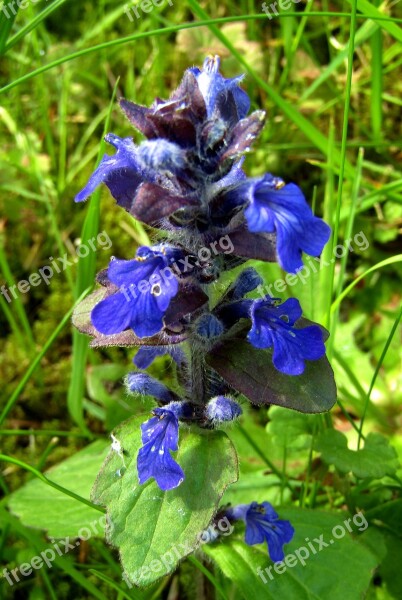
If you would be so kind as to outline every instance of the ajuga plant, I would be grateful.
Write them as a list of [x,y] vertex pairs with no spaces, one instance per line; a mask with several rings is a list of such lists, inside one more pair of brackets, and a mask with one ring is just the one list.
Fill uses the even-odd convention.
[[[135,370],[128,375],[125,383],[130,394],[152,396],[156,403],[151,416],[138,415],[121,424],[112,434],[112,447],[94,486],[92,500],[107,507],[109,542],[119,549],[126,580],[144,586],[166,574],[207,539],[220,544],[235,521],[244,521],[246,544],[267,543],[271,560],[283,559],[283,546],[293,538],[293,526],[280,518],[269,502],[218,506],[225,488],[238,479],[236,450],[222,428],[242,415],[239,397],[261,407],[273,404],[308,413],[325,412],[335,403],[336,393],[332,371],[325,354],[326,330],[304,318],[298,301],[267,296],[252,300],[248,295],[263,283],[255,269],[247,266],[216,300],[216,283],[222,274],[251,260],[276,261],[286,272],[295,273],[302,267],[302,252],[318,257],[330,236],[330,228],[312,212],[299,187],[270,174],[248,179],[243,169],[244,157],[264,126],[264,111],[249,113],[250,99],[240,86],[242,76],[227,80],[219,72],[219,57],[207,57],[202,68],[188,68],[180,84],[167,100],[157,98],[149,108],[121,98],[120,107],[133,125],[147,138],[137,146],[132,139],[109,134],[104,139],[116,149],[115,155],[105,155],[83,190],[76,197],[77,203],[87,199],[99,184],[105,183],[118,205],[139,221],[156,230],[156,245],[138,248],[134,256],[129,247],[125,258],[112,258],[107,269],[98,274],[99,288],[81,303],[73,316],[77,329],[93,336],[92,346],[140,346],[134,358]],[[175,365],[177,385],[174,391],[145,372],[155,358],[169,353]]]

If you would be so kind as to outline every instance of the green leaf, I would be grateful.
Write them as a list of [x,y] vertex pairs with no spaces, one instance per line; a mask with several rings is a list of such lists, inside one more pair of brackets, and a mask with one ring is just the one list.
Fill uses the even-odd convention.
[[271,441],[276,445],[283,448],[289,449],[300,450],[310,448],[311,444],[311,439],[318,424],[319,417],[315,415],[308,415],[292,412],[280,407],[272,407],[269,412],[270,421],[266,428],[267,432],[271,438]]
[[302,375],[292,376],[281,373],[272,364],[272,352],[255,348],[250,344],[240,338],[233,337],[215,347],[207,357],[207,362],[216,371],[235,389],[246,396],[253,403],[258,405],[267,404],[273,404],[296,410],[305,413],[317,413],[327,411],[336,403],[336,388],[332,370],[326,356],[317,361],[306,361],[305,371]]
[[[378,569],[378,576],[385,585],[390,598],[398,599],[402,597],[402,573],[400,564],[401,562],[400,558],[402,554],[402,541],[400,537],[398,537],[387,531],[381,530],[385,543],[387,553]],[[398,531],[400,528],[400,521],[398,525]]]
[[389,475],[395,474],[399,463],[395,449],[389,445],[389,441],[383,436],[377,433],[370,433],[366,438],[364,448],[357,451],[350,450],[347,445],[347,438],[340,432],[336,430],[326,430],[319,437],[316,442],[315,448],[321,455],[322,460],[328,464],[332,464],[340,471],[344,473],[351,472],[357,477],[364,478],[368,477],[379,478]]
[[[90,527],[91,536],[103,537],[105,517],[96,510],[50,487],[40,480],[35,479],[30,481],[11,495],[8,504],[9,509],[27,526],[45,530],[54,538],[77,537],[80,530],[85,527]],[[48,478],[85,498],[89,498],[91,488],[110,444],[105,441],[98,440],[45,473]]]
[[[280,509],[279,514],[281,519],[289,519],[295,529],[295,536],[291,543],[285,546],[285,558],[291,566],[283,565],[283,572],[277,572],[268,557],[265,545],[249,546],[235,538],[235,534],[220,543],[203,546],[203,551],[217,563],[226,577],[233,581],[245,599],[255,598],[267,600],[277,600],[281,598],[288,600],[341,600],[362,598],[369,585],[373,571],[378,562],[378,558],[374,556],[366,546],[353,539],[344,524],[347,515],[334,515],[316,511],[299,509]],[[356,526],[350,518],[349,523],[352,530],[357,532],[363,525],[359,519]],[[318,542],[319,536],[328,545],[324,546]],[[331,532],[336,525],[335,535]],[[281,563],[276,563],[279,571]],[[340,537],[343,530],[345,535]]]
[[227,486],[237,480],[237,459],[234,447],[224,432],[213,431],[198,433],[180,431],[179,450],[175,458],[185,472],[185,480],[180,486],[167,492],[161,491],[154,480],[139,486],[136,464],[137,453],[142,444],[140,425],[145,420],[143,416],[129,419],[118,427],[114,432],[123,449],[126,468],[120,478],[117,472],[122,466],[122,458],[112,450],[108,455],[92,491],[92,500],[107,507],[108,515],[107,541],[119,549],[122,565],[129,580],[138,586],[146,586],[174,570],[178,563],[200,545],[199,535],[208,526],[218,507],[219,502]]
[[402,499],[396,499],[375,507],[368,511],[366,511],[366,515],[369,520],[375,519],[379,521],[389,528],[396,536],[402,537],[401,525],[402,521]]

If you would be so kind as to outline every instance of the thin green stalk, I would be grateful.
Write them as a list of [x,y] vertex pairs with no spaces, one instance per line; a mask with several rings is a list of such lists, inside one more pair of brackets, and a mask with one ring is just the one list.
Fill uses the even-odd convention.
[[229,600],[223,589],[220,585],[216,578],[200,561],[193,556],[189,556],[188,561],[192,563],[213,585],[218,595],[225,600]]
[[358,439],[357,445],[357,449],[361,448],[360,447],[362,436],[362,432],[365,419],[368,407],[370,401],[370,397],[380,370],[391,342],[396,331],[402,316],[402,306],[399,313],[392,327],[378,362],[373,376],[370,385],[365,401],[363,412],[360,423]]
[[9,36],[18,12],[19,8],[19,4],[14,3],[14,11],[8,10],[5,6],[5,10],[0,12],[0,55],[6,54],[7,40]]
[[33,474],[34,475],[47,485],[68,496],[100,512],[105,513],[106,511],[105,509],[80,496],[47,478],[45,475],[33,467],[16,458],[0,454],[0,460],[9,463],[14,464]]
[[[377,29],[371,37],[371,94],[370,101],[371,123],[372,131],[374,140],[379,140],[383,137],[382,134],[382,103],[383,81],[382,63],[383,57],[383,35],[381,29]],[[380,3],[380,0],[374,0],[373,4],[378,7]]]
[[[344,240],[351,240],[352,235],[357,204],[359,194],[362,175],[362,166],[364,155],[364,151],[361,147],[358,154],[356,169],[356,175],[353,183],[353,187],[351,197],[351,204],[349,208],[349,213],[345,228],[344,236]],[[348,245],[344,246],[345,251],[340,262],[340,269],[336,291],[336,297],[340,294],[342,290],[346,273],[346,268],[350,250]],[[336,326],[339,318],[339,308],[332,314],[331,323],[331,335],[328,341],[328,350],[329,356],[332,356],[334,347]]]
[[119,593],[120,597],[124,598],[128,600],[141,600],[142,596],[141,592],[136,590],[133,587],[128,594],[121,585],[118,585],[114,580],[97,570],[90,567],[89,572],[108,585],[112,589]]
[[[47,5],[45,9],[43,10],[25,25],[19,29],[17,33],[11,37],[5,45],[2,54],[6,54],[10,48],[14,46],[18,41],[22,39],[31,31],[38,27],[44,20],[48,16],[57,9],[68,0],[55,0],[55,1]],[[1,26],[0,29],[1,32]]]
[[[70,385],[68,391],[67,403],[70,414],[74,420],[84,432],[88,433],[83,414],[83,403],[85,384],[85,373],[88,351],[88,337],[73,329],[72,367]],[[96,266],[96,255],[92,251],[87,257],[79,259],[77,267],[77,279],[75,289],[75,297],[80,296],[85,289],[94,285]],[[91,197],[82,229],[81,238],[83,244],[98,234],[100,218],[100,188]],[[119,80],[116,81],[105,122],[103,138],[109,128],[113,106]],[[105,141],[101,142],[99,150],[97,163],[98,165],[105,150]]]
[[335,311],[343,300],[357,284],[369,274],[381,268],[398,262],[402,262],[402,253],[393,257],[391,257],[380,262],[366,270],[364,273],[359,276],[348,286],[343,291],[333,302],[331,306],[331,314]]
[[9,265],[4,246],[3,239],[0,239],[0,268],[3,274],[9,289],[8,294],[15,308],[20,323],[24,333],[25,340],[22,347],[24,348],[28,346],[28,350],[34,351],[35,344],[32,331],[24,306],[21,299],[21,295],[16,291],[16,295],[15,299],[10,289],[11,287],[16,288],[16,285]]
[[[74,305],[66,314],[42,348],[30,365],[25,374],[21,379],[0,415],[0,425],[2,424],[22,392],[34,372],[39,365],[41,360],[58,336],[68,322],[74,309]],[[84,298],[88,291],[87,289],[83,294],[81,298]],[[80,299],[76,302],[78,303]]]
[[51,453],[58,445],[59,441],[57,437],[52,437],[48,442],[45,449],[42,453],[36,465],[36,470],[41,471],[46,463],[46,461],[48,457]]
[[[357,0],[353,0],[352,5],[351,21],[350,26],[350,37],[348,57],[344,107],[342,133],[341,155],[336,210],[336,214],[332,238],[332,252],[338,243],[341,208],[344,178],[346,170],[346,159],[348,132],[350,102],[353,70],[353,59],[355,48],[354,44],[356,28],[356,22]],[[330,287],[329,297],[332,299],[334,284],[336,260],[334,260],[330,268],[331,272]]]
[[283,482],[292,492],[293,489],[285,475],[273,464],[255,442],[245,429],[239,424],[238,425],[239,430],[250,445],[275,475],[277,476],[281,483]]
[[[116,46],[127,44],[139,39],[156,36],[167,35],[186,29],[196,28],[218,24],[252,20],[262,20],[267,19],[265,15],[258,14],[254,15],[245,15],[201,20],[196,22],[182,23],[182,24],[139,33],[106,42],[66,55],[14,80],[0,89],[0,94],[5,92],[38,75],[64,63],[98,51]],[[370,18],[381,23],[384,28],[388,30],[392,25],[392,34],[402,42],[402,31],[399,30],[397,24],[402,23],[402,19],[385,17],[378,12],[370,16]],[[313,12],[309,13],[309,17],[339,17],[350,18],[350,13],[333,12]],[[292,13],[279,13],[278,18],[303,17],[302,13],[294,12]],[[359,15],[358,18],[367,19],[365,15]]]
[[[354,421],[350,416],[345,408],[339,399],[338,400],[337,402],[342,412],[347,420],[356,432],[359,433],[359,428]],[[365,439],[365,438],[362,434],[363,439]]]
[[[328,138],[327,161],[328,165],[325,189],[323,216],[325,222],[326,222],[333,228],[333,215],[335,211],[335,169],[333,153],[335,133],[334,119],[331,118],[329,127]],[[331,290],[330,282],[332,277],[332,271],[327,267],[320,270],[320,309],[319,322],[323,322],[324,326],[329,328],[330,324],[330,320]],[[330,264],[333,257],[333,252],[331,238],[323,250],[321,259],[323,264]]]
[[26,339],[23,333],[20,329],[20,327],[15,318],[7,303],[6,299],[0,294],[0,306],[9,324],[11,329],[17,340],[20,348],[24,348],[25,342],[26,344]]
[[[30,435],[39,436],[43,435],[46,436],[71,437],[83,438],[85,439],[89,437],[85,434],[76,432],[66,431],[52,430],[18,429],[0,429],[0,435],[13,435],[32,436]],[[90,438],[92,439],[98,437],[104,439],[103,435],[96,436],[91,434]]]

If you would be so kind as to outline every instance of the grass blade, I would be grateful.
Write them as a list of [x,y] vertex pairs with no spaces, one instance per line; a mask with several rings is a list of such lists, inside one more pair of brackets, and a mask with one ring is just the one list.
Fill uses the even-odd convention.
[[[84,432],[89,433],[84,420],[83,409],[83,403],[85,384],[85,373],[88,350],[88,337],[74,329],[73,333],[72,354],[73,358],[70,384],[68,392],[67,403],[70,415]],[[98,234],[100,217],[100,197],[101,191],[99,188],[91,197],[83,227],[81,237],[82,243],[87,245],[88,241]],[[96,254],[91,252],[85,257],[79,259],[77,267],[77,279],[75,291],[75,296],[79,297],[85,289],[94,285],[96,266]],[[108,113],[105,120],[104,136],[109,128],[118,82],[117,80],[113,91]],[[103,140],[99,149],[97,165],[100,161],[105,151],[105,144]]]

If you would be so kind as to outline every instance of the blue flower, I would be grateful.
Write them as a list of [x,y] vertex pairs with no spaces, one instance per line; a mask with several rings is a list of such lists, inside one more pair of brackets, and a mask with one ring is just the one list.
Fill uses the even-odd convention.
[[99,165],[90,178],[86,186],[76,195],[75,202],[85,201],[101,183],[105,183],[118,204],[130,212],[135,198],[141,184],[145,183],[152,184],[170,184],[170,178],[165,174],[180,172],[185,166],[185,155],[177,144],[162,139],[145,141],[137,147],[133,142],[132,138],[122,138],[110,133],[105,136],[105,140],[117,149],[116,155],[104,155]]
[[251,304],[250,311],[252,326],[247,338],[254,347],[263,349],[273,347],[273,363],[276,369],[288,375],[300,375],[305,369],[304,360],[317,360],[325,354],[325,348],[322,331],[319,326],[315,325],[299,328],[294,326],[303,313],[298,300],[292,298],[279,305],[277,299],[267,298],[255,301]]
[[263,283],[261,276],[257,273],[253,267],[248,267],[240,274],[229,291],[230,300],[234,301],[242,299],[245,295],[252,291]]
[[153,476],[161,490],[166,491],[175,488],[180,485],[184,478],[184,472],[171,456],[169,452],[178,450],[179,425],[177,417],[181,416],[181,407],[183,403],[177,402],[173,402],[163,408],[156,408],[152,411],[155,416],[141,425],[143,446],[140,448],[137,459],[137,464],[139,480],[140,485],[144,483]]
[[177,294],[179,286],[178,282],[172,271],[168,266],[170,256],[169,251],[157,245],[155,249],[141,246],[137,251],[136,258],[132,260],[111,260],[108,270],[108,280],[120,289],[98,303],[91,312],[91,320],[95,328],[101,333],[107,335],[119,333],[131,327],[138,337],[148,337],[157,333],[163,328],[163,317],[172,298]]
[[221,193],[218,204],[221,211],[228,213],[238,211],[240,207],[244,207],[244,214],[249,232],[256,234],[276,234],[276,252],[279,263],[284,270],[294,273],[304,265],[301,259],[302,252],[318,257],[330,236],[330,227],[321,219],[314,216],[299,187],[292,183],[285,185],[282,180],[268,173],[261,178],[247,179]]
[[261,179],[252,181],[248,189],[248,196],[249,203],[245,211],[245,215],[250,231],[256,233],[261,232],[270,233],[277,232],[277,253],[280,264],[284,270],[294,273],[298,269],[302,267],[301,252],[314,256],[319,256],[330,235],[330,227],[321,219],[314,216],[299,187],[292,183],[286,185],[279,179],[267,174]]
[[158,400],[167,403],[173,400],[176,395],[168,389],[165,385],[146,373],[129,373],[127,376],[127,386],[130,392],[148,396],[152,396]]
[[248,95],[242,89],[238,87],[244,76],[239,76],[232,79],[226,79],[219,73],[220,61],[219,56],[209,56],[204,61],[202,70],[196,67],[188,70],[194,74],[197,80],[198,86],[203,96],[206,105],[208,117],[211,117],[218,106],[222,109],[225,104],[230,108],[230,102],[227,95],[232,95],[237,112],[238,119],[244,118],[248,113],[250,106],[250,101]]
[[284,557],[283,545],[291,541],[294,535],[294,529],[288,520],[280,520],[277,514],[269,502],[264,502],[259,505],[256,501],[249,504],[241,504],[227,510],[226,513],[229,519],[238,520],[244,520],[246,527],[245,540],[248,545],[255,545],[266,541],[270,558],[273,562],[282,561]]
[[157,357],[169,354],[179,367],[186,362],[186,358],[182,349],[177,346],[141,346],[139,349],[133,360],[134,364],[141,369],[146,369]]
[[242,414],[242,410],[238,403],[230,398],[222,396],[218,396],[211,399],[206,406],[206,415],[208,419],[214,423],[220,423],[233,421]]
[[197,321],[195,330],[200,337],[208,340],[215,339],[222,335],[224,331],[224,326],[217,317],[210,313],[204,313]]
[[76,196],[75,201],[80,202],[86,200],[102,182],[106,184],[110,190],[114,198],[118,200],[121,205],[128,209],[139,186],[146,178],[154,179],[148,170],[141,167],[136,148],[131,138],[121,138],[113,134],[107,134],[104,139],[116,148],[117,152],[114,156],[104,155],[99,165],[89,180],[87,184]]

